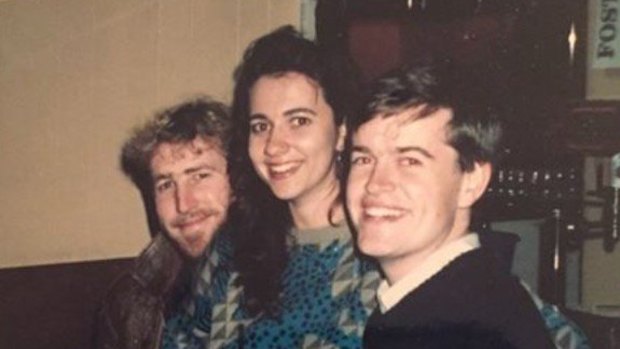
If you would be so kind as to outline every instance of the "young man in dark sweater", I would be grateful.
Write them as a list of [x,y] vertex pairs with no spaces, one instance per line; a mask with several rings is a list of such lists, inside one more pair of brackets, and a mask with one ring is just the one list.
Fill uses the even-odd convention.
[[528,294],[515,277],[500,271],[491,253],[480,247],[478,236],[469,230],[472,205],[482,196],[489,182],[501,132],[500,126],[489,105],[482,104],[477,91],[479,85],[447,64],[402,69],[377,81],[371,88],[359,116],[348,123],[350,159],[347,188],[347,202],[351,220],[356,229],[358,246],[362,252],[376,259],[381,265],[385,278],[378,291],[379,308],[369,317],[364,336],[364,347],[369,348],[554,348],[541,317]]

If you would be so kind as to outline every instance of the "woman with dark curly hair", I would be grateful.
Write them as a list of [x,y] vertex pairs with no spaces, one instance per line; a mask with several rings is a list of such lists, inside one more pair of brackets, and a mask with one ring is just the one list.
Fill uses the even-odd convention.
[[233,107],[234,141],[231,163],[232,182],[240,194],[237,205],[242,224],[235,232],[236,261],[244,291],[243,305],[248,313],[260,316],[261,320],[247,327],[245,336],[268,346],[295,347],[314,345],[344,347],[358,347],[367,312],[374,303],[372,284],[365,300],[362,296],[362,277],[377,278],[376,271],[366,275],[369,268],[357,257],[345,219],[340,186],[340,153],[344,147],[345,128],[344,121],[356,104],[356,80],[348,61],[336,52],[331,52],[303,38],[290,27],[285,27],[257,40],[246,52],[236,72]]

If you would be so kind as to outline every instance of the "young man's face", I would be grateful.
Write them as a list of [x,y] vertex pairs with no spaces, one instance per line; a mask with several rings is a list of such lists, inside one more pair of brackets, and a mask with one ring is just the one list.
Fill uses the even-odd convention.
[[151,162],[151,172],[153,177],[156,209],[161,225],[184,253],[191,257],[197,257],[201,255],[212,240],[215,233],[226,218],[227,210],[231,200],[231,192],[227,170],[227,164],[226,159],[219,145],[215,140],[206,138],[196,138],[190,143],[161,143],[155,149]]
[[452,116],[451,110],[442,108],[423,118],[416,118],[421,107],[408,109],[395,115],[385,118],[379,115],[362,125],[353,136],[353,150],[347,189],[347,202],[353,222],[358,233],[357,238],[361,251],[378,259],[389,279],[396,279],[443,244],[461,236],[466,232],[469,216],[470,196],[464,189],[469,174],[461,171],[456,150],[447,143],[447,124]]

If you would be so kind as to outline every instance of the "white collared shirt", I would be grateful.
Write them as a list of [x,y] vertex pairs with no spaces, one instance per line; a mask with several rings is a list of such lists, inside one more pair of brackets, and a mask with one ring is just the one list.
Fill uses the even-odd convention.
[[398,303],[408,294],[417,288],[440,271],[456,258],[465,253],[480,247],[479,239],[477,233],[470,233],[462,237],[443,246],[437,250],[419,265],[400,280],[390,286],[385,278],[380,284],[377,291],[377,295],[379,306],[381,313],[385,313]]

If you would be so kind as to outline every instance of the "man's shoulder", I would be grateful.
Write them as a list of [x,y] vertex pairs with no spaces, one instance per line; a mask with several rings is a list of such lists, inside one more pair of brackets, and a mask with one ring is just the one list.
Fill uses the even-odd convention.
[[459,288],[461,292],[465,291],[473,295],[477,293],[490,293],[494,294],[501,290],[521,290],[525,292],[516,277],[510,273],[505,271],[498,267],[497,260],[493,252],[483,247],[463,254],[450,263],[431,280],[439,284],[444,283],[461,283]]
[[[465,254],[458,258],[446,268],[445,272],[437,275],[435,288],[448,289],[448,295],[456,300],[460,300],[465,308],[505,309],[525,303],[535,309],[534,305],[527,292],[520,283],[518,278],[510,273],[498,268],[496,256],[490,251],[484,248],[480,248]],[[454,301],[455,306],[459,305]]]
[[456,258],[439,272],[428,279],[416,289],[407,294],[397,305],[387,313],[392,316],[410,319],[409,314],[420,314],[415,318],[423,320],[427,318],[462,318],[474,316],[482,309],[490,309],[494,307],[506,307],[503,302],[514,301],[514,296],[521,300],[528,295],[514,276],[502,272],[494,266],[492,254],[484,249],[477,249],[468,252]]
[[402,336],[424,337],[430,334],[432,339],[441,339],[441,336],[431,336],[442,332],[455,334],[457,339],[459,333],[473,333],[476,339],[494,339],[484,334],[499,334],[517,347],[529,347],[523,343],[535,343],[534,347],[547,348],[549,343],[544,325],[533,303],[517,278],[494,267],[492,263],[494,259],[487,250],[479,249],[461,255],[415,290],[406,295],[400,302],[384,314],[376,310],[368,320],[369,335],[383,337],[391,331],[403,330]]

